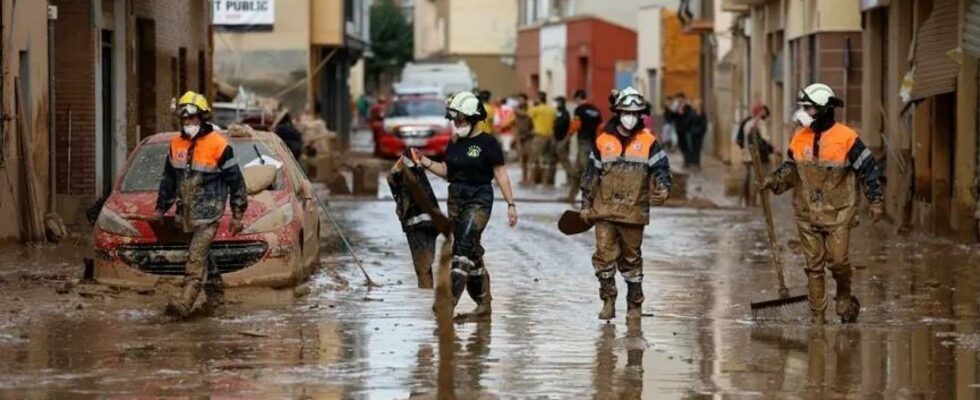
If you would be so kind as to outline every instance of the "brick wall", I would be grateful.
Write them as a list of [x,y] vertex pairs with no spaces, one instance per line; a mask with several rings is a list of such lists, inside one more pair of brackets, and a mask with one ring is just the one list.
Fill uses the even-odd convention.
[[[95,31],[91,25],[91,2],[64,0],[52,0],[52,4],[58,6],[59,18],[56,24],[55,44],[56,50],[56,130],[58,168],[57,189],[58,194],[85,195],[94,195],[95,185],[95,50],[96,43]],[[69,144],[69,109],[71,117],[71,133],[70,144],[71,162],[68,164]],[[68,183],[69,175],[71,180],[70,191]]]
[[[125,81],[127,97],[125,103],[127,119],[126,132],[127,149],[132,149],[138,144],[140,136],[173,129],[174,122],[169,109],[171,98],[180,95],[173,90],[175,77],[170,72],[171,59],[177,59],[180,47],[187,50],[187,89],[196,90],[202,86],[198,72],[199,51],[207,53],[208,15],[207,2],[192,1],[176,3],[164,0],[134,0],[127,3],[127,16],[124,28],[116,25],[115,29],[126,29],[126,43],[115,45],[116,49],[125,49],[127,62]],[[92,1],[64,0],[51,0],[52,4],[59,7],[59,19],[56,24],[57,138],[57,156],[61,163],[58,167],[57,193],[87,198],[97,196],[96,189],[96,99],[97,48],[100,44],[100,27],[94,26]],[[156,76],[154,84],[144,86],[155,90],[154,104],[155,126],[139,127],[139,86],[136,64],[137,18],[153,20],[155,24],[154,32]],[[71,109],[71,162],[68,162],[68,109]],[[111,17],[113,1],[104,0],[96,3],[107,8],[103,15]],[[68,182],[69,169],[71,173],[70,192]]]
[[[834,91],[837,97],[845,101],[846,113],[845,120],[845,109],[837,109],[837,115],[838,121],[843,122],[856,129],[860,129],[862,117],[861,91],[862,83],[862,69],[863,65],[861,32],[824,32],[816,34],[817,68],[816,74],[817,80],[830,86]],[[848,38],[850,42],[849,61],[849,68],[846,73],[844,68],[847,43]],[[879,110],[870,110],[875,113]],[[845,74],[847,79],[845,84]]]

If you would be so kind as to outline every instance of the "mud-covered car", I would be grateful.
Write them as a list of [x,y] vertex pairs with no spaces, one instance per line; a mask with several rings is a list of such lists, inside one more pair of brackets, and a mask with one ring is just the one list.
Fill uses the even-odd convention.
[[[228,134],[247,183],[249,194],[248,207],[243,220],[245,227],[241,234],[234,235],[229,232],[231,213],[227,205],[209,255],[221,273],[227,287],[256,286],[282,288],[293,286],[307,279],[319,263],[320,211],[313,187],[283,142],[273,133],[255,131],[245,126],[234,126],[221,134]],[[160,133],[143,140],[130,155],[99,215],[94,230],[95,261],[94,278],[100,283],[131,287],[153,286],[163,282],[177,283],[183,274],[191,234],[182,232],[171,208],[161,221],[151,222],[157,198],[157,192],[170,142],[177,133]]]

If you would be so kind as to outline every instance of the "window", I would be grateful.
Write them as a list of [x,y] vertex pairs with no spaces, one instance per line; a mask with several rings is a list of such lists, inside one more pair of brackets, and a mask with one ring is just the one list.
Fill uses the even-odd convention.
[[198,92],[204,94],[208,93],[207,89],[209,84],[207,81],[207,77],[206,56],[205,52],[202,50],[198,52]]
[[179,83],[178,92],[182,93],[189,89],[188,80],[187,50],[188,48],[180,47],[179,50]]
[[355,0],[345,0],[344,4],[345,20],[348,22],[354,22],[354,14]]

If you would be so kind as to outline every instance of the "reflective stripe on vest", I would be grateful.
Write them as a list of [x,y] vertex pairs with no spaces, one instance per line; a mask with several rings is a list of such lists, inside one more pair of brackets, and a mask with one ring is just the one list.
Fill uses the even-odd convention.
[[[818,150],[819,154],[814,154],[814,141],[817,134],[810,128],[805,128],[798,131],[792,139],[790,147],[794,160],[799,163],[813,163],[826,166],[845,167],[850,166],[847,157],[858,137],[857,133],[843,124],[838,123],[820,135]],[[862,163],[871,155],[869,150],[867,155],[863,154],[856,164]]]
[[614,134],[606,132],[601,134],[596,140],[596,149],[598,150],[600,158],[598,161],[603,164],[621,161],[633,163],[640,163],[652,166],[667,156],[665,152],[661,151],[651,156],[650,154],[651,148],[657,140],[655,135],[645,128],[644,130],[632,136],[626,144],[625,150],[620,139]]
[[[238,164],[234,157],[222,165],[218,165],[224,152],[228,145],[227,139],[217,132],[212,132],[193,141],[182,135],[178,135],[171,140],[170,149],[171,162],[175,168],[186,169],[189,163],[190,170],[214,173],[222,169],[226,169]],[[188,153],[193,149],[193,160],[188,160]]]

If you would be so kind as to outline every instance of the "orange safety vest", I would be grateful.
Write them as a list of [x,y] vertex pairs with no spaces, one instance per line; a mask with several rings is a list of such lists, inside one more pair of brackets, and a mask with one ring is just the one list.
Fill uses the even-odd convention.
[[790,145],[791,154],[797,163],[816,163],[824,166],[843,167],[848,165],[848,154],[858,138],[858,134],[850,128],[842,124],[838,123],[820,135],[819,143],[815,143],[816,133],[809,127],[799,130],[794,136]]
[[[596,138],[596,148],[599,153],[601,163],[604,164],[619,161],[633,162],[651,165],[660,160],[651,158],[650,152],[651,148],[657,140],[656,135],[652,133],[649,129],[645,129],[632,136],[624,149],[621,141],[614,133],[604,132]],[[659,153],[653,157],[661,156]]]
[[[170,151],[171,161],[174,167],[178,169],[187,169],[189,163],[191,170],[210,173],[217,173],[222,166],[218,165],[225,150],[229,144],[227,139],[222,135],[217,132],[211,132],[195,140],[190,139],[183,135],[179,135],[173,138],[170,144]],[[192,160],[188,160],[188,153],[192,152]]]

